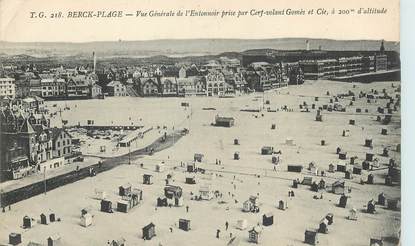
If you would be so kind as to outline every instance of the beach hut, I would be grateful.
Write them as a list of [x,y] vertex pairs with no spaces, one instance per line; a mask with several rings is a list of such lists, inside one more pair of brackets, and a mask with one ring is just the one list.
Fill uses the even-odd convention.
[[356,166],[353,166],[353,171],[352,169],[353,174],[360,175],[361,175],[362,171],[362,166],[358,165],[354,165]]
[[353,208],[349,210],[349,214],[347,218],[347,219],[352,220],[357,220],[357,210],[354,208]]
[[95,189],[94,194],[95,192],[95,199],[100,200],[106,199],[107,195],[105,191],[99,189]]
[[374,214],[376,210],[375,209],[375,203],[373,199],[369,201],[367,205],[367,211],[366,209],[367,213],[369,213]]
[[393,185],[392,178],[391,176],[387,175],[385,178],[385,185],[392,186]]
[[82,216],[81,217],[81,223],[80,221],[81,226],[86,227],[90,227],[88,226],[92,225],[93,220],[93,216],[89,213],[86,214]]
[[374,154],[372,153],[366,153],[366,159],[365,160],[370,162],[373,161]]
[[20,233],[10,233],[9,236],[9,244],[12,245],[17,245],[21,243],[22,242],[22,238]]
[[326,188],[326,184],[325,180],[321,179],[318,184],[318,189],[325,189]]
[[328,232],[328,220],[325,218],[323,218],[319,223],[319,227],[318,232],[321,233],[327,234]]
[[194,156],[194,161],[197,162],[202,162],[204,155],[199,153],[195,153]]
[[350,125],[355,125],[355,120],[354,119],[350,119],[349,122]]
[[346,160],[347,158],[347,152],[342,151],[338,153],[338,158],[341,160]]
[[56,221],[56,217],[55,213],[51,213],[50,215],[49,213],[49,222],[55,222]]
[[117,201],[117,211],[125,213],[127,213],[132,206],[131,205],[129,202],[129,200],[124,199]]
[[120,238],[118,239],[112,240],[110,244],[110,246],[125,246],[126,244],[126,240],[124,238]]
[[288,165],[287,168],[288,172],[301,172],[303,168],[303,166],[301,165]]
[[191,177],[186,177],[185,179],[185,183],[188,184],[196,184],[196,181],[194,176],[189,176]]
[[367,184],[374,184],[374,175],[373,174],[369,174],[367,180]]
[[249,230],[249,236],[248,241],[252,243],[256,243],[257,244],[261,242],[261,239],[262,227],[258,226],[256,226]]
[[191,163],[187,163],[186,168],[187,172],[195,172],[197,170],[196,165],[196,163],[194,162],[189,162]]
[[249,199],[252,203],[254,206],[259,206],[259,197],[257,196],[251,195],[249,198]]
[[50,246],[57,246],[62,245],[61,240],[61,238],[59,234],[55,234],[47,238],[47,245]]
[[40,224],[47,225],[49,224],[49,219],[47,215],[46,217],[46,215],[42,213],[41,215],[40,213]]
[[316,230],[312,229],[307,229],[305,232],[305,238],[304,243],[312,245],[316,245],[318,242],[318,238],[317,234],[318,235]]
[[308,186],[312,185],[313,181],[312,182],[312,177],[304,177],[301,183],[303,185],[310,185]]
[[318,192],[319,188],[317,183],[314,181],[311,185],[311,190],[315,192]]
[[274,221],[274,215],[270,212],[265,214],[262,216],[262,220],[263,222],[261,223],[265,226],[269,226],[273,225]]
[[386,147],[383,149],[382,156],[387,157],[389,157],[389,151],[387,147]]
[[24,229],[31,228],[34,226],[34,219],[32,219],[32,218],[28,216],[24,216],[23,219],[23,227]]
[[345,173],[345,179],[353,179],[353,171],[351,170],[347,170]]
[[243,211],[246,212],[250,212],[252,211],[254,207],[253,203],[249,200],[246,200],[243,204]]
[[168,185],[169,186],[165,186],[164,190],[164,194],[168,199],[179,198],[182,196],[182,188],[178,186]]
[[342,136],[345,137],[349,137],[350,135],[350,130],[343,130],[342,132]]
[[179,229],[186,231],[189,231],[191,229],[190,224],[190,220],[184,219],[179,219]]
[[365,142],[364,146],[367,147],[373,147],[373,144],[372,139],[368,138],[364,140],[366,141]]
[[345,172],[346,170],[346,164],[343,162],[339,162],[337,165],[337,171],[340,172]]
[[145,184],[149,185],[153,184],[152,179],[153,176],[149,174],[143,174],[143,184]]
[[294,188],[298,188],[299,181],[295,179],[294,178],[292,187]]
[[348,197],[344,194],[342,194],[339,201],[339,207],[346,208]]
[[378,238],[370,238],[370,246],[383,246],[383,240]]
[[287,205],[286,202],[285,202],[282,200],[280,200],[278,204],[278,209],[282,210],[286,210],[287,209]]
[[383,192],[378,195],[378,199],[377,204],[384,206],[386,201],[386,198]]
[[143,239],[147,240],[151,240],[156,234],[155,233],[155,225],[152,223],[149,224],[142,228],[142,233]]
[[334,214],[332,213],[328,213],[325,217],[328,221],[328,225],[330,225],[334,223]]
[[237,150],[235,153],[234,151],[234,160],[239,160],[240,158],[240,154]]
[[167,198],[165,197],[158,197],[157,200],[157,206],[160,207],[166,207],[168,205]]
[[126,183],[126,184],[119,186],[119,195],[122,196],[128,196],[131,192],[131,185],[130,183]]
[[362,164],[362,169],[365,170],[369,170],[370,168],[370,162],[366,161],[363,161]]
[[244,230],[246,229],[248,225],[248,221],[245,219],[241,219],[237,221],[236,228],[240,230]]
[[239,139],[234,139],[234,145],[239,145]]
[[276,124],[272,124],[271,127],[272,130],[275,130],[276,128]]
[[235,119],[232,117],[226,117],[216,116],[215,119],[215,126],[227,127],[231,127],[234,126],[235,123]]
[[104,199],[105,200],[101,200],[101,207],[100,211],[109,213],[113,213],[112,204],[112,202],[108,200]]
[[208,185],[204,185],[206,186],[201,186],[199,190],[199,197],[203,200],[211,200],[213,197],[213,193],[210,186]]
[[339,180],[335,181],[332,185],[332,192],[335,194],[344,194],[345,192],[345,181],[343,180]]
[[329,164],[329,168],[328,172],[332,172],[331,173],[335,172],[335,166],[331,163]]
[[160,173],[165,171],[165,164],[163,163],[159,163],[155,165],[155,170],[156,172],[160,172]]
[[382,128],[381,131],[381,135],[387,135],[387,129],[386,128]]
[[263,146],[261,149],[261,154],[264,155],[271,155],[273,153],[274,149],[273,147],[269,146]]

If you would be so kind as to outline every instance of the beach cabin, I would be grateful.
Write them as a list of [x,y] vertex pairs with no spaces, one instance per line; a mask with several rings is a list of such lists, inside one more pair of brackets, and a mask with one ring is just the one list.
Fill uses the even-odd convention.
[[319,189],[318,184],[314,181],[311,185],[311,189],[310,187],[311,191],[318,192]]
[[190,176],[185,178],[185,183],[188,184],[196,184],[196,181],[194,176]]
[[252,203],[254,206],[259,206],[259,197],[257,196],[251,195],[249,198],[249,199]]
[[321,233],[327,234],[328,232],[328,220],[325,218],[323,218],[319,223],[319,227],[318,232]]
[[326,187],[326,183],[322,178],[319,182],[318,187],[318,189],[325,189]]
[[47,215],[46,217],[46,215],[42,213],[40,216],[40,224],[47,225],[49,224],[49,219]]
[[157,207],[166,207],[168,204],[167,198],[165,197],[158,197],[157,200]]
[[105,200],[101,200],[101,206],[100,211],[102,212],[113,213],[112,204],[112,202],[108,200],[104,199]]
[[288,165],[287,167],[287,171],[290,172],[301,172],[303,168],[303,166],[301,165]]
[[345,192],[345,181],[343,180],[339,180],[335,181],[332,185],[332,192],[335,194],[344,194]]
[[239,145],[239,139],[234,139],[234,145]]
[[147,240],[151,240],[155,235],[156,237],[155,230],[155,225],[152,223],[149,224],[142,228],[142,233],[143,239]]
[[47,245],[50,246],[56,246],[63,245],[61,241],[61,238],[59,234],[55,234],[47,238]]
[[274,215],[270,212],[265,214],[262,216],[262,222],[263,226],[269,226],[273,225],[274,221]]
[[400,208],[400,200],[398,199],[387,199],[387,208],[391,210],[399,210]]
[[28,216],[24,216],[23,219],[23,227],[24,229],[31,228],[35,225],[34,224],[35,220]]
[[110,246],[125,246],[126,244],[126,240],[124,238],[120,238],[118,239],[112,240],[110,244]]
[[392,186],[393,185],[392,178],[391,176],[387,175],[385,178],[385,185]]
[[240,152],[236,151],[235,153],[234,151],[234,160],[239,160],[240,158]]
[[363,161],[362,164],[362,169],[365,170],[369,170],[370,168],[370,162],[366,161]]
[[194,161],[197,162],[202,162],[204,155],[199,153],[195,153],[194,156]]
[[132,206],[131,205],[129,201],[130,200],[124,199],[117,201],[117,211],[125,213],[127,213]]
[[216,116],[215,119],[215,126],[224,127],[230,127],[234,126],[235,123],[235,119],[232,117],[226,117]]
[[280,200],[278,204],[278,209],[282,210],[286,210],[287,208],[287,203],[282,200]]
[[337,171],[340,172],[346,172],[346,165],[347,167],[346,163],[342,162],[339,162],[337,165]]
[[149,174],[143,174],[143,184],[149,185],[153,184],[152,179],[153,176]]
[[294,188],[298,188],[299,181],[295,179],[294,178],[292,187]]
[[367,147],[373,147],[373,140],[371,138],[367,138],[366,140],[365,138],[365,142],[364,146]]
[[196,172],[197,169],[196,164],[195,162],[189,162],[191,163],[187,163],[186,168],[187,172]]
[[384,206],[386,203],[386,198],[383,192],[378,195],[378,199],[377,204]]
[[86,214],[82,216],[81,217],[81,223],[80,221],[81,226],[86,227],[88,227],[92,225],[93,220],[93,216],[89,213]]
[[339,201],[339,205],[337,206],[344,208],[346,208],[348,197],[346,195],[342,194]]
[[312,182],[312,177],[304,177],[301,183],[303,185],[307,185],[311,186],[313,181]]
[[338,153],[338,158],[341,160],[346,160],[347,158],[347,152],[342,151]]
[[305,232],[305,238],[304,243],[311,245],[316,245],[318,242],[318,238],[317,234],[318,235],[316,230],[312,229],[307,229]]
[[206,186],[201,186],[199,189],[199,198],[202,200],[211,200],[213,197],[213,191],[212,191],[210,186],[208,185],[204,185]]
[[240,230],[244,230],[246,229],[248,225],[248,221],[245,219],[240,219],[242,220],[238,220],[236,224],[236,228]]
[[22,238],[20,233],[10,233],[9,236],[9,244],[12,245],[18,245],[22,242]]
[[328,213],[325,217],[328,221],[328,225],[330,225],[334,223],[334,214],[332,213]]
[[179,229],[186,231],[189,231],[191,229],[190,224],[190,220],[184,219],[179,219]]
[[352,173],[357,175],[361,175],[362,171],[362,166],[358,165],[354,165],[353,168]]
[[261,149],[261,155],[271,155],[273,153],[274,149],[273,147],[269,146],[263,146]]
[[374,154],[372,153],[366,153],[366,159],[365,160],[370,162],[373,161]]
[[386,128],[382,128],[381,131],[381,135],[387,135],[387,129]]
[[373,174],[369,174],[367,180],[367,184],[374,184],[374,175]]
[[182,196],[182,188],[178,186],[169,185],[164,188],[164,194],[168,199],[179,198]]
[[249,230],[249,236],[248,241],[252,243],[256,243],[257,244],[261,242],[261,239],[262,227],[258,226],[256,226]]
[[353,170],[347,170],[345,173],[345,179],[353,179]]
[[131,192],[131,185],[130,183],[126,183],[126,184],[119,186],[119,195],[122,196],[128,196]]
[[375,203],[373,199],[369,201],[367,205],[367,209],[366,212],[369,213],[374,214],[376,212],[375,207]]
[[55,213],[51,213],[49,216],[49,222],[55,222],[56,221],[56,217]]

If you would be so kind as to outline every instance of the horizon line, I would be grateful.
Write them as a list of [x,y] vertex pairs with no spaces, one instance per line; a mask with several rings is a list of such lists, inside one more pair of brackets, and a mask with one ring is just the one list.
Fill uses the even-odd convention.
[[374,39],[343,39],[323,38],[319,38],[297,37],[281,37],[279,38],[171,38],[149,39],[144,39],[138,40],[140,39],[130,40],[132,39],[125,40],[121,39],[115,40],[106,40],[84,41],[14,41],[0,40],[0,42],[7,43],[22,43],[20,44],[29,43],[42,43],[46,44],[51,43],[60,43],[79,44],[94,43],[117,42],[140,42],[163,41],[170,41],[174,40],[175,41],[208,40],[246,40],[257,41],[266,40],[289,39],[298,39],[317,40],[321,40],[344,41],[377,41],[392,42],[399,43],[401,42],[396,40]]

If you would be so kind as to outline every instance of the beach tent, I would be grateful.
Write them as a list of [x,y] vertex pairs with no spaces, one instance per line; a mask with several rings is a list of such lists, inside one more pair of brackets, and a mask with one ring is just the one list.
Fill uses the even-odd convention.
[[328,220],[325,218],[324,218],[320,221],[319,226],[318,232],[320,233],[324,233],[327,234],[328,232]]
[[143,174],[143,184],[151,185],[153,183],[152,180],[152,175],[148,174]]
[[248,234],[249,232],[249,237],[248,241],[253,243],[257,243],[258,244],[261,240],[262,227],[258,226],[253,227],[251,230],[249,230]]
[[287,209],[287,205],[286,202],[285,202],[282,200],[280,200],[278,206],[278,207],[280,210],[284,210]]
[[131,207],[131,205],[130,205],[128,200],[126,200],[122,199],[124,200],[119,200],[117,203],[117,211],[125,213],[127,213]]
[[46,217],[46,215],[42,213],[40,216],[40,223],[44,225],[50,224],[49,223],[49,219],[47,215]]
[[34,226],[34,219],[32,219],[32,218],[28,216],[24,216],[23,219],[23,228],[30,228]]
[[328,225],[330,225],[334,223],[334,214],[332,213],[328,213],[325,217],[328,221]]
[[346,195],[342,194],[339,201],[339,207],[345,208],[347,204],[348,197]]
[[113,211],[112,206],[112,202],[108,200],[104,199],[105,200],[101,200],[101,207],[100,211],[110,213],[114,212]]
[[157,198],[157,205],[158,207],[162,207],[167,206],[167,198],[165,197],[161,197]]

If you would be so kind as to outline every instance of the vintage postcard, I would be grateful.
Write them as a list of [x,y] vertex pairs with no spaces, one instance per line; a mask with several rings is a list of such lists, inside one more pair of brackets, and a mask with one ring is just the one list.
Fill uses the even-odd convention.
[[339,1],[197,0],[170,1],[122,0],[53,1],[49,0],[0,0],[0,245],[115,245],[194,246],[293,245],[378,246],[401,245],[401,105],[400,2],[396,0]]

